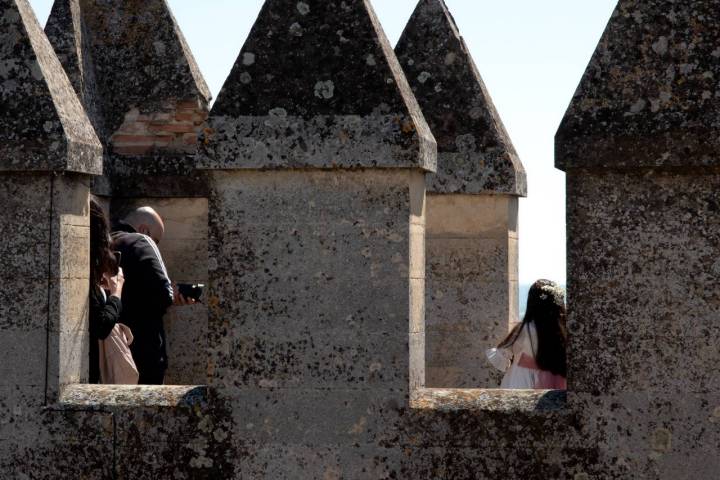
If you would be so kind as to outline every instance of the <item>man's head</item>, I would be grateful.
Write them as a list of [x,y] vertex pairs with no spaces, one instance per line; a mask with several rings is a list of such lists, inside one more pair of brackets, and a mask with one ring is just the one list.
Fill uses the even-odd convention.
[[137,209],[133,211],[125,217],[124,221],[135,229],[137,232],[148,236],[154,240],[156,244],[159,244],[164,235],[164,224],[162,219],[154,209],[146,206]]

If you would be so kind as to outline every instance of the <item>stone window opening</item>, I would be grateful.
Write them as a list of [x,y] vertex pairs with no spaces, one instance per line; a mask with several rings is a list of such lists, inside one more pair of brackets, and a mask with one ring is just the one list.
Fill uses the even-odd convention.
[[207,257],[208,203],[206,198],[129,198],[115,197],[110,202],[110,220],[115,224],[137,207],[150,206],[158,212],[165,224],[165,233],[159,248],[170,279],[173,283],[202,284],[206,287],[198,304],[179,306],[174,305],[168,308],[163,320],[167,339],[168,369],[165,376],[165,385],[185,385],[206,384],[207,360],[207,290],[208,280]]
[[[69,315],[83,317],[78,335],[60,335],[60,361],[61,379],[56,404],[62,408],[135,407],[139,406],[170,407],[182,404],[204,402],[207,397],[207,328],[207,301],[203,298],[199,304],[183,306],[171,306],[164,317],[169,363],[163,386],[87,384],[89,358],[88,301],[84,301],[85,308]],[[207,284],[207,198],[128,198],[100,196],[99,200],[111,223],[111,228],[130,211],[140,206],[149,205],[156,209],[165,222],[165,232],[160,249],[172,282]],[[58,251],[60,264],[69,263],[73,250],[69,248]],[[69,298],[58,298],[61,304],[67,303]],[[78,319],[67,318],[67,322],[77,323]],[[51,369],[47,375],[54,375]]]
[[[486,347],[496,346],[520,319],[518,311],[517,238],[518,198],[508,196],[433,195],[422,193],[413,196],[411,223],[422,226],[423,235],[411,235],[410,260],[411,269],[410,290],[410,405],[411,409],[447,411],[553,412],[565,409],[567,398],[566,390],[506,390],[499,388],[501,376],[486,375],[475,387],[462,386],[459,376],[447,377],[443,386],[443,376],[436,371],[429,375],[430,354],[436,354],[443,340],[452,343],[461,338],[464,343],[455,347],[455,369],[466,374],[473,369],[489,371],[492,367],[484,354]],[[433,295],[439,288],[480,296],[467,284],[493,271],[499,282],[492,305],[497,322],[479,322],[484,335],[442,331],[443,318],[428,324],[428,315],[443,315],[442,309],[434,309],[435,304],[444,302]],[[451,300],[460,314],[475,302],[459,302],[455,295]],[[423,279],[416,286],[414,278]],[[484,248],[490,242],[494,248]]]

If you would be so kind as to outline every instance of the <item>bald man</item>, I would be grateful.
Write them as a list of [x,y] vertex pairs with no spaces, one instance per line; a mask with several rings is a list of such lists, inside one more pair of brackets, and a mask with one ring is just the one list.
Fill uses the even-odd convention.
[[139,373],[139,384],[154,385],[163,384],[168,362],[163,317],[168,307],[174,303],[175,295],[158,247],[164,235],[164,223],[159,214],[150,207],[142,207],[132,212],[118,224],[118,229],[112,234],[114,249],[121,252],[121,265],[125,278],[125,284],[122,295],[123,310],[119,321],[131,328],[134,340],[130,348]]

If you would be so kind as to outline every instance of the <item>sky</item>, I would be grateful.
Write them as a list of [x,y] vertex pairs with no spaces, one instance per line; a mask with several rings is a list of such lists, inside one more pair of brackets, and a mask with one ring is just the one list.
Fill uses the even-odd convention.
[[[539,278],[548,278],[564,284],[566,279],[565,220],[565,188],[563,172],[554,169],[554,136],[566,109],[618,0],[445,0],[462,33],[528,174],[529,195],[520,205],[520,284],[528,284]],[[214,96],[219,93],[262,6],[263,0],[168,0]],[[416,4],[416,0],[371,0],[391,43],[396,44]],[[53,0],[30,0],[41,24],[45,24]]]

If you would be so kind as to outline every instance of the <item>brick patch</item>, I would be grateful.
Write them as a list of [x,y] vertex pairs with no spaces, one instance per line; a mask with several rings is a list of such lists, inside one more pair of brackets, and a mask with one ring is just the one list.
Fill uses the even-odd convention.
[[168,101],[159,112],[140,112],[138,108],[133,108],[126,114],[124,124],[111,136],[111,144],[113,152],[120,155],[134,156],[165,152],[182,153],[195,153],[197,146],[198,136],[204,127],[208,116],[207,109],[198,101],[192,100]]

